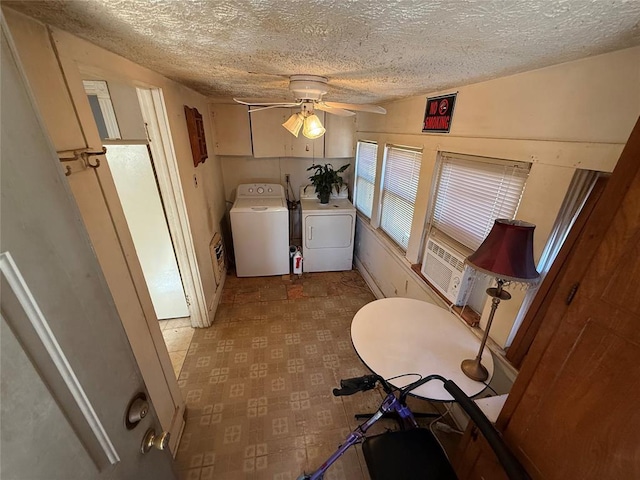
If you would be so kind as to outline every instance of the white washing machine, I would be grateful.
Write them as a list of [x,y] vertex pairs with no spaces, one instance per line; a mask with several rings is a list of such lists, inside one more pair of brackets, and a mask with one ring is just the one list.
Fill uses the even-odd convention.
[[340,194],[332,193],[329,203],[324,205],[318,199],[314,188],[311,184],[305,191],[303,186],[300,190],[302,223],[303,271],[308,272],[335,271],[343,271],[352,269],[356,215],[356,211],[353,205],[348,199],[348,192],[346,186],[341,190]]
[[233,242],[235,253],[236,273],[238,277],[251,277],[289,274],[289,215],[283,186],[276,184],[242,184],[237,187],[236,199],[230,213]]

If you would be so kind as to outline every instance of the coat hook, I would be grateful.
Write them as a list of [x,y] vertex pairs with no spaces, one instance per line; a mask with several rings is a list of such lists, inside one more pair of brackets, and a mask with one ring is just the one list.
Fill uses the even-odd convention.
[[105,155],[107,150],[106,151],[106,147],[103,147],[101,152],[96,152],[86,151],[81,154],[85,161],[88,167],[90,167],[96,169],[100,166],[100,159],[96,158],[95,160],[95,164],[91,164],[90,157],[100,155]]

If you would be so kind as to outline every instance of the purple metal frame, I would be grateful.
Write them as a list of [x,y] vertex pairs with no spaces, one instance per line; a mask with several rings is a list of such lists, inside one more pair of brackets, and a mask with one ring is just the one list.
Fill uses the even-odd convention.
[[366,433],[368,429],[386,414],[396,412],[401,422],[407,422],[411,428],[419,428],[412,412],[406,404],[406,396],[413,389],[433,379],[445,380],[437,375],[431,375],[413,383],[400,390],[400,394],[396,395],[390,385],[384,379],[378,378],[387,394],[377,411],[365,422],[349,433],[344,442],[338,448],[318,469],[311,473],[299,476],[297,480],[321,480],[328,469],[337,460],[352,446],[363,441]]

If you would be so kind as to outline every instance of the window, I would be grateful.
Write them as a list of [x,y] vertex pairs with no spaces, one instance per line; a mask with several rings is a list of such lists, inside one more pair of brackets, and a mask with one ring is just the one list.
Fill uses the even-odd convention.
[[358,141],[357,144],[356,161],[355,176],[355,192],[354,199],[355,207],[368,218],[371,218],[374,192],[376,170],[378,145],[374,143]]
[[380,228],[406,251],[409,240],[420,171],[422,152],[418,150],[405,147],[389,146],[386,149],[384,172],[382,187],[381,205]]
[[442,154],[432,206],[431,226],[464,245],[473,250],[477,249],[492,228],[495,218],[514,218],[518,208],[530,167],[528,163],[504,161],[477,157],[455,156],[448,154]]

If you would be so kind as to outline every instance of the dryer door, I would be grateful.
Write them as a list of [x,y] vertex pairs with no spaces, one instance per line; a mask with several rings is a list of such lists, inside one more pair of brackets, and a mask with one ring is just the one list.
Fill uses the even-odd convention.
[[305,230],[304,236],[305,247],[310,249],[327,248],[343,248],[351,246],[352,240],[352,227],[354,219],[353,215],[347,215],[334,214],[330,215],[309,215],[305,216],[304,226]]

